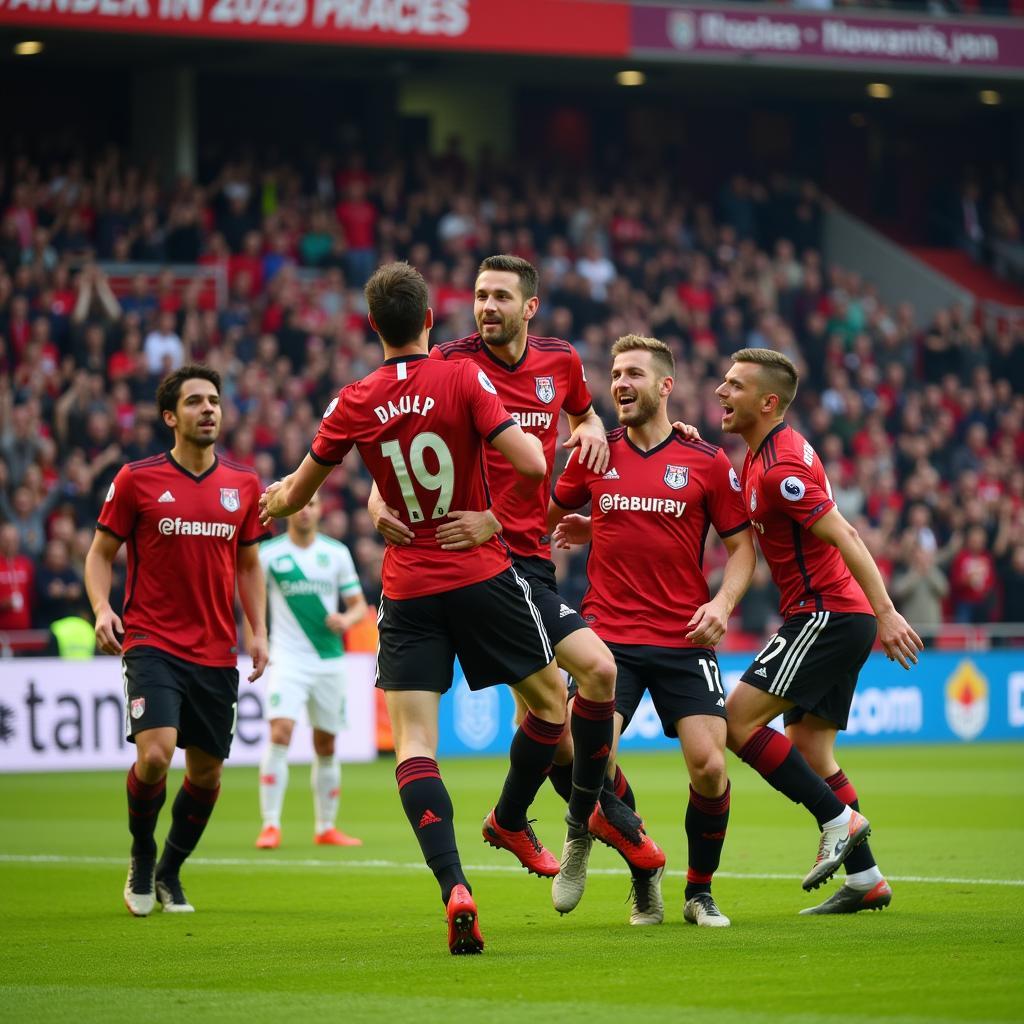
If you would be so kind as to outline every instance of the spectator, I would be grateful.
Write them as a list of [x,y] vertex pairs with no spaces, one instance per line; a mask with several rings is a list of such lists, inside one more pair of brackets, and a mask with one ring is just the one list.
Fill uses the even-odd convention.
[[901,614],[915,627],[936,626],[943,622],[943,603],[950,590],[949,582],[936,563],[934,548],[919,544],[914,549],[906,568],[894,575],[889,588],[893,600]]
[[964,546],[954,557],[950,571],[950,585],[954,619],[957,623],[980,624],[992,621],[998,598],[996,573],[994,559],[988,548],[988,538],[984,526],[976,525],[968,529]]
[[143,351],[147,369],[151,376],[160,377],[184,365],[186,355],[185,346],[175,330],[175,317],[172,312],[165,310],[160,312],[156,326],[146,337],[143,347]]
[[42,562],[37,569],[35,584],[35,625],[44,628],[58,619],[81,614],[88,611],[88,603],[85,598],[82,578],[71,564],[68,546],[64,540],[52,539],[45,546]]
[[31,559],[21,552],[19,531],[12,523],[0,525],[0,631],[26,630],[31,626],[34,591],[34,571]]

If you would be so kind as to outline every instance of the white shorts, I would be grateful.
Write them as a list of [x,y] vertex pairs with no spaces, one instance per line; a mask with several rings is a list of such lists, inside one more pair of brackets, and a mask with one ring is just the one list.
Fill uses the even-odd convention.
[[[268,720],[283,718],[301,722],[301,712],[305,708],[310,725],[314,728],[337,736],[345,723],[345,676],[342,658],[317,664],[318,671],[308,671],[291,659],[282,664],[275,665],[272,659],[268,669],[267,701],[265,715]],[[326,671],[325,666],[333,666]]]

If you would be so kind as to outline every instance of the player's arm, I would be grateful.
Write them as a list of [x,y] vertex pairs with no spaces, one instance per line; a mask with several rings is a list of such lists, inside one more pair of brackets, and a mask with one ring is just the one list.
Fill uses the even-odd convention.
[[583,546],[592,540],[592,517],[572,512],[560,506],[554,500],[549,500],[548,515],[548,531],[557,549],[568,550],[575,546]]
[[906,669],[917,662],[917,651],[925,649],[922,640],[896,608],[889,596],[875,562],[856,529],[834,507],[809,527],[815,536],[838,549],[851,573],[863,590],[878,620],[879,639],[888,658],[897,661]]
[[121,620],[111,607],[109,601],[112,584],[112,566],[117,553],[123,542],[120,538],[104,530],[97,529],[85,560],[84,579],[86,589],[95,619],[95,633],[98,646],[103,653],[116,655],[123,652],[118,636],[124,634],[124,628]]
[[729,617],[750,584],[756,565],[756,555],[751,528],[747,528],[722,538],[727,553],[722,582],[716,595],[708,602],[698,608],[688,623],[689,629],[685,637],[695,644],[713,646],[719,643],[727,631]]
[[528,433],[517,425],[511,424],[492,438],[489,442],[509,461],[518,474],[518,478],[513,487],[514,492],[524,497],[532,496],[547,475],[547,464],[542,442],[539,437]]
[[368,606],[361,589],[341,594],[345,604],[345,611],[328,614],[325,619],[326,627],[337,635],[342,636],[365,616]]
[[245,616],[251,631],[251,638],[248,645],[254,668],[247,679],[252,683],[261,676],[269,660],[269,654],[266,621],[266,590],[264,574],[260,564],[257,544],[239,545],[237,559],[237,588]]
[[265,526],[269,525],[272,519],[288,517],[305,506],[323,483],[334,467],[317,462],[311,455],[307,454],[300,466],[292,473],[280,480],[269,485],[259,499],[260,513],[260,522]]
[[571,435],[562,447],[569,448],[579,447],[579,458],[582,465],[600,475],[606,471],[610,456],[605,428],[595,409],[591,406],[584,414],[577,416],[567,413]]
[[411,528],[400,519],[398,510],[388,506],[381,495],[375,480],[372,485],[368,501],[368,510],[375,527],[389,543],[400,545],[406,545],[411,543],[415,536]]

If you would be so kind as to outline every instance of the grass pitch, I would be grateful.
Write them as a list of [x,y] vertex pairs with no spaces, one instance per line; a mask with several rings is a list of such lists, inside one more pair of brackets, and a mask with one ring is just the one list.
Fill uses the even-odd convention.
[[[666,921],[661,927],[630,928],[627,873],[615,853],[595,844],[586,896],[577,910],[562,919],[551,909],[550,883],[525,874],[508,854],[483,846],[478,825],[495,800],[506,767],[500,759],[448,760],[441,768],[455,800],[460,846],[480,909],[486,952],[480,957],[450,957],[439,897],[400,807],[390,761],[344,768],[341,827],[366,840],[363,848],[337,850],[313,846],[308,770],[293,767],[281,849],[267,854],[252,847],[259,827],[255,770],[228,769],[218,807],[202,844],[181,875],[197,914],[131,919],[121,901],[129,845],[122,773],[0,776],[0,1003],[5,1021],[145,1022],[416,1021],[705,1021],[785,1024],[1022,1021],[1024,1011],[1024,744],[851,750],[841,759],[874,825],[873,848],[895,891],[893,905],[882,913],[805,918],[796,913],[834,891],[835,882],[808,897],[798,882],[813,861],[818,837],[808,817],[732,758],[733,814],[714,894],[733,927],[701,930],[683,923],[685,771],[679,753],[633,756],[624,765],[650,829],[667,852]],[[546,787],[536,805],[538,835],[557,855],[563,836],[560,800]],[[169,822],[170,799],[157,832],[162,840]],[[171,797],[181,773],[171,773]]]

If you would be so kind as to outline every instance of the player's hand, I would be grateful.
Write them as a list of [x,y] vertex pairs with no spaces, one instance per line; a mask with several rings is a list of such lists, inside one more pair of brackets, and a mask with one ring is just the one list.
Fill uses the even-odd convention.
[[254,682],[261,677],[269,661],[269,651],[267,638],[253,636],[250,645],[250,652],[253,668],[247,678],[250,683]]
[[346,615],[340,612],[326,614],[324,621],[325,626],[339,637],[344,635],[348,628],[348,621]]
[[686,440],[695,441],[701,440],[701,436],[696,426],[679,421],[676,421],[671,424],[673,430],[683,436]]
[[591,517],[578,514],[571,514],[564,517],[557,525],[552,535],[556,548],[567,550],[574,546],[580,546],[590,542],[592,535],[592,521]]
[[878,618],[878,636],[884,651],[890,661],[897,661],[905,670],[909,670],[912,664],[916,665],[918,661],[918,652],[924,650],[924,644],[920,637],[903,616],[894,609],[889,613]]
[[259,520],[262,526],[270,526],[274,518],[281,518],[280,493],[283,485],[282,481],[275,481],[269,485],[259,498]]
[[120,619],[108,605],[96,615],[95,632],[97,644],[103,653],[114,655],[122,654],[122,647],[117,635],[124,636],[124,628]]
[[480,546],[501,530],[501,523],[489,509],[482,511],[454,511],[449,513],[449,520],[438,527],[435,532],[435,539],[442,549],[451,551],[466,550]]
[[579,446],[579,462],[594,473],[603,474],[607,468],[610,457],[609,447],[603,425],[595,418],[590,418],[577,426],[562,447],[568,449]]
[[388,542],[397,545],[409,545],[415,537],[414,531],[399,518],[398,511],[389,507],[380,495],[374,490],[371,494],[367,508],[375,527]]
[[727,632],[728,624],[728,613],[722,605],[713,600],[698,608],[688,623],[689,630],[685,635],[687,640],[697,645],[712,647],[717,645]]

